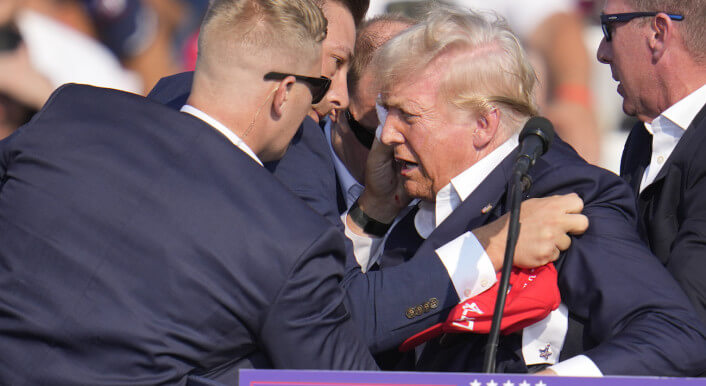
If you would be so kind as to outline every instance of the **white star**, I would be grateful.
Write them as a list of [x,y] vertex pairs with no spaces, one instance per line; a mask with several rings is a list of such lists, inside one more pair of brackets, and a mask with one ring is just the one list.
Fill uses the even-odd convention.
[[522,383],[519,384],[519,386],[530,386],[530,384],[528,383],[524,380],[523,379]]
[[502,385],[505,386],[514,386],[514,383],[513,383],[509,380],[507,381]]
[[548,386],[540,380],[539,382],[534,385],[536,386]]
[[473,382],[470,383],[470,386],[482,386],[482,384],[481,383],[476,380],[478,379],[474,379]]
[[498,386],[498,384],[491,379],[492,380],[485,385],[489,386]]

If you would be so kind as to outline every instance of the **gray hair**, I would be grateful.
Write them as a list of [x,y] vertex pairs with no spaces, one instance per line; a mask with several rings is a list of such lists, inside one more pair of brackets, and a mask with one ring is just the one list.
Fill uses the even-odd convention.
[[706,60],[706,37],[704,33],[704,22],[706,19],[706,5],[704,0],[628,0],[628,2],[636,11],[661,12],[683,15],[684,19],[676,24],[682,28],[685,46],[695,59],[702,61]]

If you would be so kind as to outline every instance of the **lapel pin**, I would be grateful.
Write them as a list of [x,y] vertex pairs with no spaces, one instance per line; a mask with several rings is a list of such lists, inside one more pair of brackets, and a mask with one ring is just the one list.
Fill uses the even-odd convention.
[[481,209],[481,213],[483,214],[487,214],[493,207],[493,205],[491,204],[487,204],[486,206]]

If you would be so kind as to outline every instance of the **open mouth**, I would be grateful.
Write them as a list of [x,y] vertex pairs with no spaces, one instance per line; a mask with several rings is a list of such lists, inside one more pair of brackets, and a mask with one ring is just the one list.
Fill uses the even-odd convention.
[[400,171],[400,174],[404,176],[410,173],[418,168],[419,166],[417,163],[400,159],[396,159],[397,165]]

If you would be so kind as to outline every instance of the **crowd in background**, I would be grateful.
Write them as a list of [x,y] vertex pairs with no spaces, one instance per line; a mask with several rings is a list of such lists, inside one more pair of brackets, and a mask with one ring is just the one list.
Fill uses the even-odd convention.
[[[198,27],[208,4],[208,0],[5,0],[0,7],[0,22],[2,29],[0,42],[0,139],[29,119],[43,104],[54,89],[63,83],[76,82],[120,89],[146,95],[162,76],[194,69]],[[493,2],[496,11],[503,14],[531,53],[542,84],[540,99],[543,114],[548,116],[558,128],[559,133],[589,161],[617,172],[621,153],[627,130],[634,122],[621,112],[619,98],[607,67],[599,64],[594,55],[601,38],[598,16],[600,0],[547,0],[520,4],[512,0],[504,2]],[[428,2],[419,1],[373,0],[367,18],[386,12],[396,12],[416,16]],[[488,7],[482,2],[465,0],[458,3],[472,7]]]

